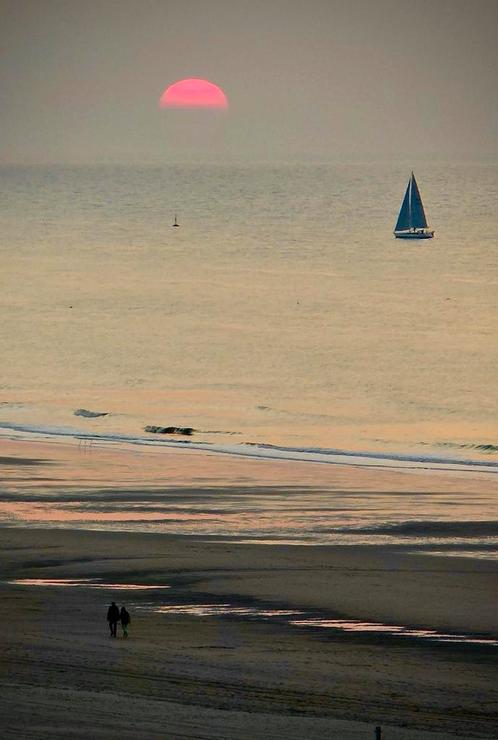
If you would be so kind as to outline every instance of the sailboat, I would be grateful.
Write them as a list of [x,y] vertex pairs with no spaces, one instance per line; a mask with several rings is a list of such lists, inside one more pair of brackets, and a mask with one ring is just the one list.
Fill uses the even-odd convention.
[[405,194],[394,231],[395,238],[412,239],[428,239],[434,237],[434,230],[428,229],[425,213],[417,183],[413,171],[412,171]]

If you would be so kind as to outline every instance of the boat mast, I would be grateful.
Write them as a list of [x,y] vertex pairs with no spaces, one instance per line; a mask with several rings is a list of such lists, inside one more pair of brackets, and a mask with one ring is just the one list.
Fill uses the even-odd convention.
[[413,181],[414,175],[412,170],[409,185],[409,197],[408,201],[409,211],[409,221],[410,229],[413,228],[412,209],[412,201]]

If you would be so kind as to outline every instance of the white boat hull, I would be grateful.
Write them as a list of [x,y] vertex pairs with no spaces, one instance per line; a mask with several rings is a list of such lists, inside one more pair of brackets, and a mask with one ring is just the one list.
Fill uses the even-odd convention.
[[414,230],[395,231],[393,235],[397,238],[406,239],[429,239],[434,237],[434,231],[426,229],[418,229]]

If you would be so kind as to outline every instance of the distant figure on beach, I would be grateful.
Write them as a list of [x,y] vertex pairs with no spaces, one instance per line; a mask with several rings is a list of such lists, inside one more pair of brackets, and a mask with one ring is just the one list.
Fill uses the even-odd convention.
[[128,637],[128,626],[131,620],[129,614],[123,605],[120,612],[120,619],[123,632],[123,637],[126,638]]
[[107,620],[109,624],[110,632],[110,637],[117,637],[117,624],[120,618],[120,612],[118,606],[113,601],[108,609],[107,616]]

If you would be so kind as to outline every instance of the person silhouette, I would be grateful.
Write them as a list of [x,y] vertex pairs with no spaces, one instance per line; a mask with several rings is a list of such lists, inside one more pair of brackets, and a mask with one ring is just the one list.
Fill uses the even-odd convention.
[[114,601],[113,601],[108,609],[107,616],[107,620],[109,624],[110,632],[110,637],[117,637],[117,624],[120,618],[120,612],[117,606]]
[[123,637],[126,638],[128,637],[128,627],[131,621],[130,616],[125,607],[122,605],[120,612],[120,619],[123,632]]

